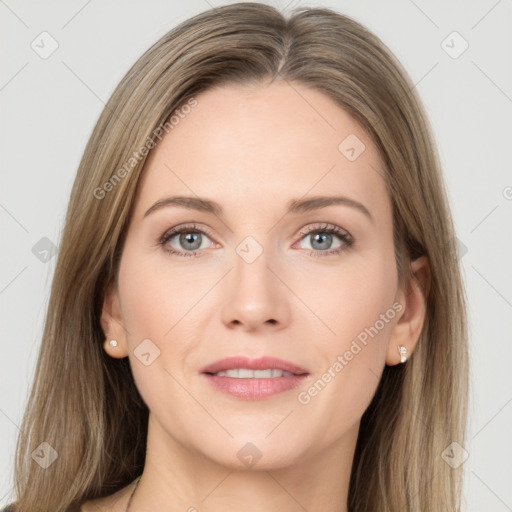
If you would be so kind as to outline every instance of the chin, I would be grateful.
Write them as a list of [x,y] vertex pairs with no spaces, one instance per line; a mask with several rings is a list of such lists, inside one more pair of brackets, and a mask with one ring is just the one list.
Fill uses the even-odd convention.
[[226,467],[232,470],[246,470],[250,471],[261,470],[274,470],[292,466],[298,463],[301,457],[302,450],[298,446],[292,445],[285,445],[281,442],[276,442],[269,439],[265,439],[266,434],[259,436],[247,436],[243,435],[229,440],[222,444],[209,447],[203,446],[201,450],[205,456],[215,463]]

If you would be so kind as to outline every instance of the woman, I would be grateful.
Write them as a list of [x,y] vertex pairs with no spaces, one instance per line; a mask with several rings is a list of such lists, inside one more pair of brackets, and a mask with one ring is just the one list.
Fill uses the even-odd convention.
[[17,500],[12,511],[270,510],[377,511],[460,510],[461,468],[445,455],[464,443],[467,402],[467,359],[465,301],[455,252],[454,231],[435,148],[423,108],[405,71],[382,42],[358,23],[329,9],[297,9],[289,19],[264,4],[240,3],[213,9],[191,18],[166,34],[137,61],[111,96],[89,140],[74,183],[61,242],[35,380],[19,438],[16,463]]

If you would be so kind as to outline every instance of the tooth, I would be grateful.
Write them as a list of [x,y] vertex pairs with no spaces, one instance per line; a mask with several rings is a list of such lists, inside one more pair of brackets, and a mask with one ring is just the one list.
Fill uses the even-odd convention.
[[284,371],[280,369],[271,369],[255,370],[243,368],[238,368],[236,369],[231,369],[223,371],[220,371],[215,374],[217,376],[248,379],[249,378],[277,378],[285,376],[286,377],[291,377],[294,375],[292,373]]
[[272,371],[267,369],[268,370],[255,370],[254,373],[254,377],[257,378],[271,378],[272,376]]

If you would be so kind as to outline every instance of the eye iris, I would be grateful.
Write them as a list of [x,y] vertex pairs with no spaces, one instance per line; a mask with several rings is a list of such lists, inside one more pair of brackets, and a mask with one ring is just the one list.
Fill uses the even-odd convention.
[[[180,236],[180,243],[184,246],[182,247],[188,248],[193,250],[198,249],[201,245],[201,239],[200,241],[201,234],[199,233],[194,233],[188,232],[186,233],[182,233]],[[192,247],[186,247],[185,242],[194,244],[194,237],[196,237],[195,240],[195,245]],[[199,243],[196,242],[199,240]]]
[[313,240],[312,247],[318,249],[323,249],[327,248],[324,246],[316,247],[318,239],[322,239],[320,240],[324,242],[327,241],[331,242],[332,236],[332,235],[325,233],[317,233],[313,235]]

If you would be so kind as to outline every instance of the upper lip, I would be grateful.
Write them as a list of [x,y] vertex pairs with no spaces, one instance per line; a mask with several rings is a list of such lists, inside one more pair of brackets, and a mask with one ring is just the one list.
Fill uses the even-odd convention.
[[272,357],[249,358],[244,356],[232,356],[218,360],[213,363],[206,366],[199,371],[202,373],[209,373],[214,374],[218,372],[231,369],[242,368],[257,370],[274,369],[280,369],[284,371],[298,375],[307,374],[308,371],[290,362],[278,358]]

